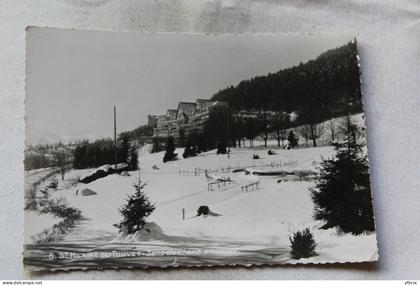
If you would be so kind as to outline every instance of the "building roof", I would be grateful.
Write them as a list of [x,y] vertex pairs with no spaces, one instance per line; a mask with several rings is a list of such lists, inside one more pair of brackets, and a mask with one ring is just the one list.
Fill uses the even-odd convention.
[[195,111],[196,105],[196,103],[188,102],[180,102],[178,105],[177,115],[177,119],[178,117],[179,119],[181,114],[185,114],[187,115]]
[[206,103],[210,101],[209,99],[198,99],[197,98],[196,103]]
[[178,110],[176,109],[167,109],[166,116],[172,117],[176,117],[177,113]]

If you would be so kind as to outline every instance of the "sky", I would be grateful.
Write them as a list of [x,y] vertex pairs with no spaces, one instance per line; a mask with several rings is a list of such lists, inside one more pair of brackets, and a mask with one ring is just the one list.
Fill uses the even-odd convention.
[[208,99],[220,90],[232,85],[236,85],[242,80],[280,70],[315,58],[323,52],[345,44],[354,38],[354,34],[286,35],[199,35],[177,34],[147,34],[136,32],[118,32],[84,31],[45,28],[29,28],[26,34],[26,61],[26,145],[59,141],[66,142],[83,139],[107,138],[113,136],[113,105],[117,107],[117,132],[130,130],[147,123],[147,114],[164,114],[167,108],[176,108],[179,101],[194,101],[199,98]]

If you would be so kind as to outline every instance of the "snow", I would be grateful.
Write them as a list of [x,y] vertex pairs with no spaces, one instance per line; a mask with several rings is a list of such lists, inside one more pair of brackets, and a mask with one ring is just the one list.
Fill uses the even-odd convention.
[[110,242],[113,243],[132,243],[142,241],[148,241],[157,239],[161,239],[166,237],[163,232],[161,228],[155,223],[153,222],[149,222],[151,223],[146,223],[140,231],[138,231],[134,234],[128,235],[121,233],[114,239]]
[[61,221],[61,219],[56,217],[53,215],[48,213],[40,214],[36,211],[30,211],[26,210],[24,214],[25,214],[24,233],[24,243],[27,244],[32,243],[31,235],[32,236],[52,227],[55,224]]
[[[310,197],[309,189],[315,185],[314,181],[285,180],[279,175],[259,176],[251,174],[247,175],[242,171],[231,173],[235,169],[245,169],[269,172],[274,171],[302,171],[319,172],[318,167],[323,158],[332,158],[336,151],[332,146],[286,150],[275,147],[277,141],[269,141],[270,147],[266,149],[261,146],[253,148],[232,148],[230,155],[217,155],[215,150],[187,159],[182,158],[183,149],[176,149],[180,160],[162,163],[164,152],[150,153],[152,145],[147,145],[138,150],[140,171],[129,171],[130,177],[113,174],[89,183],[89,189],[95,191],[98,195],[86,196],[76,195],[76,191],[84,188],[82,184],[66,188],[66,183],[60,181],[60,190],[50,194],[52,198],[64,198],[68,205],[81,210],[83,218],[75,230],[64,237],[64,242],[90,242],[107,238],[107,244],[120,243],[132,244],[135,248],[141,240],[142,245],[150,243],[169,246],[179,242],[189,245],[218,246],[223,245],[245,250],[281,248],[289,252],[290,246],[289,237],[296,231],[310,228],[318,245],[316,250],[319,255],[299,262],[339,262],[364,261],[377,259],[376,233],[355,236],[348,234],[340,234],[332,230],[319,230],[322,223],[313,220],[313,204]],[[113,225],[122,221],[118,209],[125,204],[128,196],[134,193],[133,184],[139,180],[139,172],[142,182],[146,183],[144,191],[151,201],[155,203],[156,209],[147,219],[151,232],[143,231],[133,236],[122,236]],[[39,217],[30,213],[26,218],[29,224],[33,223],[39,231],[55,222],[49,221],[38,221]],[[212,185],[212,191],[208,191],[207,179],[205,175],[205,170],[214,180],[230,178],[231,182]],[[197,209],[201,206],[208,206],[217,216],[197,217]],[[88,174],[92,169],[73,170],[66,174],[66,179]],[[259,181],[259,187],[245,192],[240,188]],[[267,149],[274,149],[277,155],[267,155]],[[186,219],[182,220],[182,209],[185,210]],[[253,154],[259,155],[260,159],[253,159]],[[29,232],[36,230],[29,227]]]

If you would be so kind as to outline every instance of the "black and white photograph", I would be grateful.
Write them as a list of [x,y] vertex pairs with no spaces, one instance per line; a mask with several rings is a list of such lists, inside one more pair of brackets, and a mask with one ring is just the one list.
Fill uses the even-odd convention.
[[115,32],[29,27],[26,31],[26,39],[24,233],[23,260],[25,270],[32,272],[58,270],[201,266],[352,263],[377,261],[378,253],[370,181],[368,153],[357,41],[355,33],[299,34],[202,34]]

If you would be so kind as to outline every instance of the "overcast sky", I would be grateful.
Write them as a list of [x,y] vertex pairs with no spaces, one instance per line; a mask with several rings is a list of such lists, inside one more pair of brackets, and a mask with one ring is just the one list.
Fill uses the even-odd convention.
[[179,101],[194,101],[198,98],[209,98],[219,90],[254,76],[263,75],[313,59],[324,51],[343,45],[352,39],[355,35],[347,34],[302,35],[195,35],[127,33],[84,31],[38,28],[30,28],[27,33],[26,126],[26,144],[75,140],[83,138],[93,139],[113,136],[113,105],[117,106],[118,132],[133,129],[147,122],[147,114],[162,114],[169,108],[176,108]]

